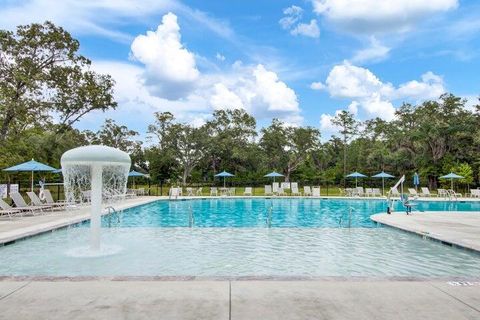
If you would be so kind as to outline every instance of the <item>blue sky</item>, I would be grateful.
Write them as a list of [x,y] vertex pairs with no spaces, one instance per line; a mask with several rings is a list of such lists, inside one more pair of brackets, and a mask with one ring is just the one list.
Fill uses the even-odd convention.
[[95,71],[111,74],[117,82],[115,95],[119,104],[118,110],[88,115],[78,124],[78,128],[96,130],[107,116],[144,134],[154,111],[171,111],[182,121],[200,124],[207,120],[212,111],[219,108],[244,108],[258,119],[259,126],[268,124],[274,116],[289,123],[319,127],[325,138],[336,131],[329,121],[339,109],[348,109],[362,119],[379,117],[390,120],[396,108],[405,101],[415,103],[428,99],[436,99],[442,92],[451,92],[469,99],[469,105],[475,103],[480,92],[479,71],[480,2],[469,0],[398,0],[394,2],[375,0],[350,0],[254,1],[100,0],[66,1],[34,0],[20,1],[0,0],[0,27],[10,29],[19,24],[50,20],[64,27],[80,40],[82,53],[92,60]]

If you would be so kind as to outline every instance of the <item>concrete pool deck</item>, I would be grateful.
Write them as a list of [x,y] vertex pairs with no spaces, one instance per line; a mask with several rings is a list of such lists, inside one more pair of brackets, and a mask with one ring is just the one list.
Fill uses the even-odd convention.
[[448,244],[475,251],[480,253],[480,212],[414,212],[408,216],[404,213],[382,214],[378,214],[371,216],[372,220],[385,225],[410,232]]
[[480,282],[412,281],[225,281],[99,281],[0,281],[0,319],[182,319],[340,319],[344,320],[379,319],[480,319]]

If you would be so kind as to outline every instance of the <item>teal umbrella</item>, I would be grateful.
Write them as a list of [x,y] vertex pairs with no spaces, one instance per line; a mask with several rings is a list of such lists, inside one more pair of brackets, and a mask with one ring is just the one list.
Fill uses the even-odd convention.
[[4,169],[3,170],[3,171],[10,172],[31,172],[31,189],[33,192],[34,182],[34,172],[52,172],[56,170],[58,170],[57,169],[36,161],[33,159],[30,161],[26,162]]
[[224,189],[226,185],[225,180],[226,177],[230,177],[234,176],[234,175],[225,171],[224,171],[220,173],[215,175],[215,177],[223,177],[224,179]]
[[451,173],[448,174],[440,177],[440,179],[450,179],[451,181],[451,188],[453,191],[453,179],[463,179],[464,177],[451,172]]
[[394,178],[394,176],[390,174],[386,173],[383,171],[371,177],[376,178],[381,178],[382,180],[382,195],[384,195],[384,179],[387,178]]
[[363,178],[367,177],[367,176],[358,172],[354,172],[350,174],[345,177],[354,178],[355,178],[356,186],[357,188],[358,184],[358,178]]
[[264,177],[271,177],[273,178],[273,182],[275,182],[275,178],[277,177],[281,177],[285,176],[281,174],[274,171],[270,173],[265,175]]
[[135,171],[136,170],[133,170],[129,172],[128,177],[132,177],[133,181],[132,180],[133,184],[133,188],[135,188],[135,177],[146,177],[147,175],[143,173]]

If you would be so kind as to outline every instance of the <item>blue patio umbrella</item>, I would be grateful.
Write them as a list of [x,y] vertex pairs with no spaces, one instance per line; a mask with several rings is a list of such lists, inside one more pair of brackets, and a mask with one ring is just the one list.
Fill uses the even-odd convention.
[[268,174],[264,175],[264,177],[273,177],[273,182],[275,182],[275,178],[277,177],[281,177],[285,176],[281,174],[274,171]]
[[133,170],[129,172],[128,177],[132,177],[133,181],[133,188],[135,188],[135,177],[146,177],[147,175],[143,173],[135,171],[136,170]]
[[58,170],[57,169],[36,161],[32,159],[31,161],[26,162],[4,169],[3,170],[3,171],[10,172],[31,172],[31,189],[33,192],[34,180],[34,172],[52,172],[56,170]]
[[394,176],[390,174],[386,173],[383,171],[371,177],[376,178],[381,178],[382,180],[382,195],[384,195],[384,179],[387,178],[394,178]]
[[217,174],[216,173],[215,177],[223,177],[224,179],[224,189],[226,185],[225,183],[225,179],[226,177],[230,177],[234,176],[234,175],[225,171],[222,172]]
[[57,169],[53,171],[52,172],[52,173],[57,174],[63,174],[62,169]]
[[440,179],[450,179],[451,181],[451,188],[453,191],[453,179],[462,179],[465,177],[456,174],[452,172],[448,174],[440,177]]
[[134,170],[133,169],[130,173],[129,171],[128,177],[145,177],[146,175],[146,174],[138,172]]
[[415,172],[413,178],[413,183],[416,189],[417,189],[420,184],[420,178],[417,172]]
[[356,186],[357,188],[358,184],[358,178],[363,178],[367,177],[367,176],[358,172],[354,172],[350,174],[345,177],[351,178],[355,178]]

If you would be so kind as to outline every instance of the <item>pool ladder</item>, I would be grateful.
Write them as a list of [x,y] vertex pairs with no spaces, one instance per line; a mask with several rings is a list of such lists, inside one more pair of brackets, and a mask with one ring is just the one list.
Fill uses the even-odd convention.
[[269,228],[271,228],[272,218],[273,209],[273,205],[271,206],[270,206],[267,212],[266,225]]
[[121,218],[121,214],[123,211],[120,212],[116,210],[113,206],[109,206],[105,208],[107,210],[108,222],[108,227],[111,227],[112,225],[112,219],[115,218],[116,218],[116,222],[118,225],[121,221],[120,216]]
[[[349,207],[348,214],[348,228],[351,228],[352,215],[352,211],[355,211],[355,208],[351,207]],[[342,226],[343,219],[345,215],[345,213],[340,217],[339,222],[339,226]]]
[[195,223],[195,219],[192,207],[190,204],[189,209],[189,226],[190,228],[194,227]]

